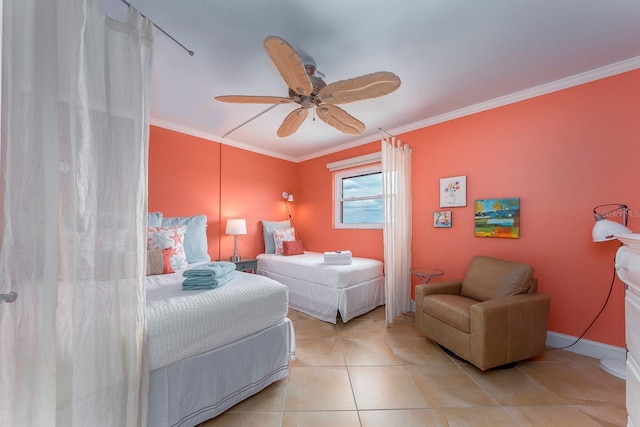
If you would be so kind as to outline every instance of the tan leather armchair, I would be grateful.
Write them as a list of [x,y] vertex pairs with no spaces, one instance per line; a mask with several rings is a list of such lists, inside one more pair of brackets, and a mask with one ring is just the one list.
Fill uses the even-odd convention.
[[533,277],[534,270],[530,265],[483,256],[474,256],[463,280],[418,285],[415,290],[416,304],[416,322],[419,329],[424,335],[480,369],[485,370],[530,358],[543,353],[545,346],[550,304],[550,296],[537,292],[537,279]]

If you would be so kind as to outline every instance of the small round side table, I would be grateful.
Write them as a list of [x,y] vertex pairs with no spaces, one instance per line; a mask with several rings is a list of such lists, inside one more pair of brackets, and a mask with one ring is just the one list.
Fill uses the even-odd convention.
[[441,276],[445,273],[441,270],[430,268],[414,268],[410,270],[412,274],[419,278],[423,284],[427,284],[435,277]]

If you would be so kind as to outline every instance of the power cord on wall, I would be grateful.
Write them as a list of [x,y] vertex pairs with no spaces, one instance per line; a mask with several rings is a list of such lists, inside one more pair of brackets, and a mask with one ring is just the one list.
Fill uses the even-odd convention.
[[552,347],[546,346],[545,348],[549,350],[563,350],[571,347],[578,343],[590,329],[602,313],[607,305],[613,290],[616,275],[615,262],[615,258],[614,260],[613,275],[611,281],[610,288],[607,296],[603,305],[597,314],[594,318],[579,337],[572,343],[566,346],[562,347]]
[[285,197],[285,203],[287,214],[292,226],[295,228],[298,235],[303,246],[303,249],[308,250],[303,239],[302,238],[301,234],[297,227],[296,227],[289,209],[287,200]]

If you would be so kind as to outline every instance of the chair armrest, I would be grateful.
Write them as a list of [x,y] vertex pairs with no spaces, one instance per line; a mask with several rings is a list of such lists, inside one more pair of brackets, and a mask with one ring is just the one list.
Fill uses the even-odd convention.
[[500,358],[518,360],[520,354],[525,358],[531,357],[544,351],[548,324],[550,301],[549,295],[538,293],[522,294],[482,302],[471,306],[470,319],[471,353],[473,358],[483,360]]
[[455,281],[437,282],[433,283],[416,285],[415,290],[416,315],[415,317],[418,328],[422,331],[422,322],[423,300],[426,295],[437,294],[450,294],[459,295],[462,283],[462,280],[457,280]]

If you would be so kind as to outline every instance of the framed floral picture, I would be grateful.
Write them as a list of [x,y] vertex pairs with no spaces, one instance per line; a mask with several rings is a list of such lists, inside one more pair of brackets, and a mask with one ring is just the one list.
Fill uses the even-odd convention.
[[456,177],[440,178],[440,208],[449,207],[459,207],[466,206],[466,176],[458,176]]
[[437,228],[450,228],[452,225],[452,215],[451,211],[434,211],[434,221],[433,225]]

